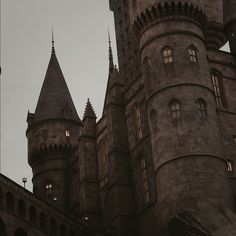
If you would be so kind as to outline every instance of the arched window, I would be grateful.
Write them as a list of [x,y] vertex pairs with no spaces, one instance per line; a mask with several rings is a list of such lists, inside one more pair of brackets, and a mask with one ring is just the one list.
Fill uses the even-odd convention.
[[15,200],[12,193],[8,192],[7,195],[7,208],[10,210],[14,210],[15,206]]
[[132,0],[133,9],[134,8],[136,8],[136,0]]
[[1,234],[0,235],[3,236],[7,236],[5,223],[4,223],[2,219],[0,217],[0,232]]
[[173,100],[169,103],[170,111],[172,119],[175,119],[180,118],[181,114],[181,107],[180,102],[176,100]]
[[143,137],[143,133],[142,126],[141,117],[140,108],[138,104],[135,104],[133,108],[135,117],[135,123],[137,132],[137,136],[138,140],[142,138]]
[[66,228],[64,224],[63,223],[60,227],[60,236],[65,236],[66,234]]
[[19,230],[18,228],[15,232],[15,236],[28,236],[28,235],[25,230],[19,228]]
[[215,72],[211,74],[212,83],[213,85],[213,89],[215,97],[217,107],[224,107],[225,105],[225,100],[223,84],[221,79],[219,73]]
[[167,48],[166,46],[163,50],[163,60],[165,64],[172,63],[173,61],[173,53],[171,48],[167,46]]
[[56,219],[51,219],[50,226],[50,234],[48,235],[52,236],[56,236],[57,234],[57,224],[55,220]]
[[53,184],[51,182],[47,182],[45,186],[46,195],[52,195]]
[[26,214],[26,207],[25,203],[21,198],[18,203],[18,212],[21,217],[25,218]]
[[45,234],[47,231],[47,218],[46,214],[42,212],[40,215],[40,228]]
[[197,56],[197,49],[194,47],[192,46],[188,48],[189,57],[191,62],[196,63],[197,63],[197,59],[198,61]]
[[30,206],[29,213],[29,218],[30,222],[36,225],[37,223],[37,213],[36,209],[32,206]]
[[198,111],[199,117],[203,118],[207,118],[207,103],[204,99],[200,98],[196,101],[196,103],[198,107]]

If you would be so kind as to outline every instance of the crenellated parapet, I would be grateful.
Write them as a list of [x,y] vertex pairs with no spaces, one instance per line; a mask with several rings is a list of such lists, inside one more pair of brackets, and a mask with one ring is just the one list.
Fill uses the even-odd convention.
[[136,32],[140,33],[146,29],[153,26],[154,24],[158,24],[161,22],[170,20],[190,20],[197,24],[201,27],[204,28],[207,22],[206,17],[203,11],[198,7],[191,4],[179,2],[166,2],[161,4],[159,3],[154,4],[150,6],[144,11],[139,14],[134,21],[134,25],[135,29]]

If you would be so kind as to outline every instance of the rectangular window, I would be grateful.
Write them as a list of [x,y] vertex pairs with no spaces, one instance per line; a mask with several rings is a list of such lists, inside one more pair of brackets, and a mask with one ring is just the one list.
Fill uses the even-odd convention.
[[142,178],[143,183],[143,187],[144,201],[145,203],[149,203],[150,201],[149,190],[148,186],[147,173],[146,162],[144,158],[142,158],[141,161]]

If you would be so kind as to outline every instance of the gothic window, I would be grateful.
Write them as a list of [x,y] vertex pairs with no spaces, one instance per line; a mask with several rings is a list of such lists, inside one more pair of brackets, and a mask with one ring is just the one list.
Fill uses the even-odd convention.
[[203,118],[207,118],[207,103],[203,98],[202,100],[201,98],[197,100],[196,103],[198,107],[198,111],[199,117]]
[[65,135],[66,137],[70,137],[70,133],[69,129],[66,129],[65,131]]
[[21,217],[25,218],[26,214],[26,206],[24,201],[20,199],[18,205],[18,212]]
[[45,186],[46,193],[47,195],[51,195],[52,193],[53,186],[52,183],[47,183]]
[[222,80],[220,78],[219,73],[212,73],[211,77],[213,86],[213,89],[215,97],[217,107],[223,107],[225,106],[225,102],[223,86]]
[[180,103],[176,100],[173,100],[169,103],[170,111],[172,119],[175,119],[180,118],[181,114],[181,107]]
[[7,208],[10,210],[14,210],[15,206],[15,200],[12,193],[8,192],[7,195]]
[[190,56],[190,61],[194,63],[197,63],[197,49],[194,47],[192,46],[188,48],[189,58]]
[[144,201],[145,203],[149,203],[150,200],[149,191],[147,177],[147,171],[146,162],[145,158],[142,158],[141,161],[142,178],[143,188]]
[[173,61],[173,53],[171,48],[169,47],[165,47],[163,50],[163,59],[165,64],[172,63]]
[[141,117],[140,108],[138,104],[135,104],[133,110],[134,110],[135,118],[135,122],[137,133],[137,137],[139,141],[143,136],[142,125],[141,121]]
[[229,172],[233,172],[233,162],[231,160],[227,160],[227,171]]

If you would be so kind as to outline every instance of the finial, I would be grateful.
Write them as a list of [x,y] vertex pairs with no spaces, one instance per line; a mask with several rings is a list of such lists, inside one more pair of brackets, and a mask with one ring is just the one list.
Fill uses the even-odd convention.
[[54,39],[54,35],[53,28],[52,29],[52,53],[55,53],[55,49],[54,44],[55,43]]
[[108,29],[108,33],[109,47],[109,71],[111,72],[114,68],[113,56],[111,44],[111,41],[109,27]]

